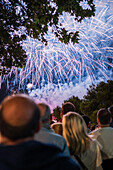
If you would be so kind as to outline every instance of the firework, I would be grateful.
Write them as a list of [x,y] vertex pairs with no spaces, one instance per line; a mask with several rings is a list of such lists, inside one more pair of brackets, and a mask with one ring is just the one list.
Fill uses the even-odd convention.
[[[58,40],[49,27],[48,35],[45,36],[48,41],[48,45],[46,46],[42,43],[37,40],[32,39],[28,37],[26,41],[23,42],[23,47],[27,53],[28,59],[27,57],[26,67],[21,70],[18,78],[19,82],[19,88],[25,86],[30,83],[33,89],[29,90],[30,95],[36,98],[40,101],[47,101],[53,107],[62,103],[66,99],[74,95],[76,96],[77,94],[83,96],[86,91],[85,89],[83,93],[83,83],[85,87],[93,82],[97,82],[103,80],[113,79],[113,73],[112,75],[113,65],[113,4],[113,0],[95,0],[96,10],[95,17],[87,18],[80,23],[75,22],[74,18],[67,13],[63,13],[59,20],[68,31],[79,31],[80,41],[79,39],[79,44],[75,44],[75,45],[71,42],[67,45],[58,41]],[[82,95],[81,92],[80,87],[82,87]],[[85,7],[84,1],[82,4]],[[62,100],[59,99],[62,95]],[[57,103],[56,99],[58,99]]]
[[62,84],[71,82],[76,83],[83,81],[88,77],[94,82],[100,76],[106,79],[111,79],[110,69],[111,70],[113,66],[112,58],[113,60],[113,13],[110,8],[113,6],[113,1],[106,1],[104,2],[100,1],[96,1],[96,12],[95,16],[90,19],[87,18],[80,23],[75,22],[74,18],[69,15],[68,13],[64,13],[60,18],[60,23],[61,21],[68,31],[74,31],[79,30],[80,39],[79,44],[72,45],[71,41],[68,45],[66,45],[58,41],[52,33],[50,29],[46,37],[48,40],[48,45],[46,46],[37,40],[31,39],[29,38],[25,41],[23,46],[27,53],[28,57],[27,61],[26,66],[22,71],[21,69],[20,78],[20,83],[24,83],[28,81],[34,85],[38,88],[40,88],[49,83],[57,84],[61,85]]

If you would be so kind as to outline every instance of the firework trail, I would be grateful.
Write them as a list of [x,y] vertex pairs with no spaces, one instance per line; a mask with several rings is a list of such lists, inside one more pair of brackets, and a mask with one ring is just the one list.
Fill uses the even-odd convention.
[[[86,19],[80,23],[76,23],[73,17],[66,13],[60,17],[60,20],[66,28],[67,30],[74,31],[79,30],[80,39],[79,44],[73,45],[71,42],[67,45],[59,42],[51,32],[51,28],[46,38],[48,39],[48,45],[44,46],[41,42],[28,38],[28,40],[24,42],[24,48],[27,52],[28,58],[26,65],[26,68],[21,71],[21,82],[29,78],[31,82],[39,87],[44,83],[48,83],[48,82],[57,84],[60,83],[79,82],[84,81],[84,78],[88,76],[93,80],[97,79],[97,71],[99,76],[103,76],[107,79],[110,78],[108,74],[108,69],[113,66],[112,62],[113,54],[113,14],[110,10],[110,5],[113,6],[113,1],[108,1],[104,2],[100,1],[96,1],[96,16],[90,19]],[[110,16],[108,13],[109,10],[110,12]]]
[[[64,13],[61,17],[60,15],[59,21],[64,25],[67,30],[72,31],[79,31],[80,40],[78,44],[73,45],[71,41],[68,45],[66,45],[58,41],[52,33],[50,27],[48,34],[46,37],[48,41],[48,45],[46,46],[42,43],[37,40],[32,39],[28,37],[28,39],[23,43],[23,47],[26,52],[28,57],[26,67],[21,70],[19,77],[20,87],[29,83],[33,84],[32,93],[30,90],[30,95],[36,97],[40,101],[47,101],[50,105],[54,105],[53,107],[62,103],[66,99],[74,95],[76,96],[78,92],[82,97],[86,91],[86,90],[80,94],[80,87],[82,86],[83,91],[83,83],[85,87],[86,86],[93,82],[99,82],[100,80],[104,80],[113,79],[113,72],[112,74],[113,66],[113,6],[113,0],[95,0],[96,10],[95,17],[91,17],[91,19],[86,18],[80,23],[75,22],[74,18],[67,13]],[[59,100],[59,96],[62,96],[62,100],[57,102],[56,99]],[[80,4],[85,7],[85,3]]]

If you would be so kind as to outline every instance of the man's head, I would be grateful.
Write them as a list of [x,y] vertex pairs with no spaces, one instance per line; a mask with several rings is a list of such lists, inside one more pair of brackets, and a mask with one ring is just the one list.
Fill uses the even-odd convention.
[[41,116],[42,125],[43,124],[51,122],[50,121],[50,116],[51,112],[49,106],[47,104],[43,103],[38,103],[38,106],[40,110]]
[[12,141],[16,141],[22,139],[30,137],[33,137],[35,132],[39,127],[40,123],[40,111],[39,109],[32,99],[26,95],[14,95],[16,96],[12,96],[8,97],[2,102],[0,110],[0,126],[1,136],[5,137],[8,139]]
[[62,107],[60,117],[61,115],[61,120],[63,118],[63,114],[64,115],[68,112],[73,111],[74,113],[76,109],[75,108],[74,104],[71,103],[71,102],[67,102],[63,104]]
[[113,119],[113,105],[109,107],[108,110],[111,114],[111,115]]
[[88,128],[90,128],[91,122],[90,118],[86,115],[84,115],[82,116]]
[[97,121],[100,126],[109,126],[109,125],[111,121],[111,116],[110,112],[106,109],[105,108],[101,108],[97,113]]

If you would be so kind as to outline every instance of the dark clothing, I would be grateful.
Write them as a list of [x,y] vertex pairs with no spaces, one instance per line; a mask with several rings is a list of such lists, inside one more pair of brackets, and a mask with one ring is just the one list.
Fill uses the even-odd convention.
[[30,142],[25,142],[20,144],[14,145],[9,145],[11,146],[5,145],[0,145],[0,170],[64,170],[62,169],[69,170],[80,170],[80,169],[79,165],[74,162],[73,161],[70,157],[64,155],[61,150],[53,145],[49,145],[43,144],[39,142],[35,141],[28,141]]

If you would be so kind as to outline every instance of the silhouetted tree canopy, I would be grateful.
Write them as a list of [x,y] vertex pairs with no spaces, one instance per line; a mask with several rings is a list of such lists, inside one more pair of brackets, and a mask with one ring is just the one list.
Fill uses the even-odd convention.
[[70,32],[63,27],[62,23],[59,23],[59,16],[62,15],[63,11],[68,13],[69,11],[70,15],[74,16],[75,20],[79,22],[83,20],[86,17],[90,17],[94,15],[95,7],[93,3],[93,0],[85,0],[89,7],[90,8],[83,8],[80,3],[84,0],[1,0],[0,3],[0,73],[7,74],[7,71],[10,71],[11,66],[22,67],[25,65],[26,59],[26,54],[22,47],[22,41],[26,39],[27,35],[33,38],[35,38],[44,43],[47,44],[47,41],[44,35],[48,32],[48,27],[51,26],[54,33],[58,39],[62,42],[67,43],[71,40],[74,43],[78,43],[79,37],[78,31],[74,32]]
[[[81,100],[77,97],[73,96],[67,100],[64,101],[64,103],[62,103],[62,105],[67,102],[70,102],[74,104],[76,109],[76,112],[80,114],[82,114],[80,108],[80,103],[83,101]],[[53,115],[57,118],[58,122],[61,118],[60,117],[61,110],[61,107],[57,106],[53,111]]]
[[112,80],[108,80],[105,84],[105,82],[100,82],[96,87],[93,83],[89,88],[90,89],[86,89],[88,90],[86,95],[84,97],[80,106],[80,108],[83,114],[85,114],[89,116],[90,116],[90,117],[94,123],[96,123],[97,113],[97,111],[101,108],[107,108],[112,105],[113,105],[113,82]]
[[67,100],[64,101],[64,103],[69,102],[73,103],[76,109],[76,112],[80,114],[82,114],[80,109],[80,105],[81,101],[78,97],[73,96]]
[[[82,98],[84,99],[80,99],[77,97],[73,96],[67,100],[64,101],[64,103],[70,101],[68,102],[72,102],[75,106],[76,108],[76,112],[80,113],[78,114],[83,114],[88,115],[94,124],[98,123],[97,122],[97,111],[102,108],[107,108],[113,105],[113,80],[109,80],[106,82],[100,82],[96,87],[94,84],[90,85],[88,89],[87,90],[87,94]],[[58,121],[59,120],[60,112],[61,108],[59,107],[57,107],[53,110],[54,116],[58,117]]]
[[61,107],[57,106],[53,111],[53,114],[57,119],[58,122],[61,118],[60,115],[61,111]]

